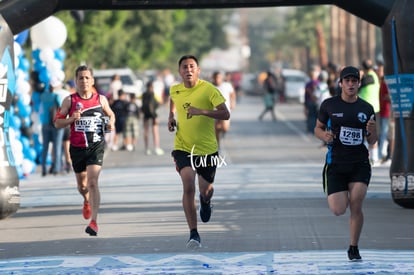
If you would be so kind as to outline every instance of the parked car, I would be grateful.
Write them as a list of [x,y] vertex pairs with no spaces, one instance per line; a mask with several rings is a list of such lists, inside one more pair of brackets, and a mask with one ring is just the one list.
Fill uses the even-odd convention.
[[305,86],[309,79],[308,75],[304,72],[300,70],[292,69],[284,69],[283,68],[282,73],[285,78],[285,95],[287,100],[290,101],[296,101],[302,103],[304,103]]
[[135,93],[136,97],[139,98],[142,96],[144,85],[143,81],[137,77],[137,75],[129,68],[117,68],[113,69],[94,70],[94,75],[96,83],[102,91],[106,92],[109,90],[109,86],[111,82],[111,78],[116,74],[120,76],[123,86],[123,90],[127,93]]
[[258,84],[258,78],[257,74],[251,73],[244,73],[241,78],[241,81],[240,88],[244,94],[249,95],[262,95],[263,93],[263,86],[262,88],[259,82]]

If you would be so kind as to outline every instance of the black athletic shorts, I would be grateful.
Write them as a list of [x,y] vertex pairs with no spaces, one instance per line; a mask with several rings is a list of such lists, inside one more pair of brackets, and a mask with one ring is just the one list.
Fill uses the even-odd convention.
[[342,164],[325,164],[323,171],[323,186],[324,192],[328,195],[334,193],[348,190],[348,184],[354,182],[364,182],[368,187],[371,177],[371,166],[368,160],[354,163]]
[[85,171],[88,165],[98,165],[102,166],[103,162],[104,153],[105,145],[105,140],[100,142],[96,143],[91,146],[86,148],[70,146],[70,154],[72,162],[72,166],[75,173],[79,173]]
[[182,168],[190,166],[195,170],[197,174],[203,177],[207,182],[212,183],[214,182],[215,175],[218,163],[219,163],[219,157],[218,152],[214,153],[210,155],[196,156],[184,151],[177,150],[172,151],[172,156],[175,162],[177,172],[179,172]]

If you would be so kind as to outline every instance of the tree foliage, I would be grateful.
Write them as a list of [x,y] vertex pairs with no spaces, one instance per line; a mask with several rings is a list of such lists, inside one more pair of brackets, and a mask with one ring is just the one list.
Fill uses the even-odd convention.
[[70,12],[61,12],[56,15],[66,24],[68,32],[68,38],[64,46],[67,57],[65,64],[66,70],[71,70],[79,64],[85,63],[96,68],[123,67],[130,67],[136,71],[150,69],[160,69],[166,67],[176,66],[177,59],[183,54],[194,54],[201,57],[214,47],[227,48],[227,43],[223,28],[229,10],[141,10],[137,11],[85,11],[84,22],[77,22],[71,17]]
[[316,60],[318,55],[315,30],[317,22],[321,23],[325,29],[325,33],[328,33],[329,23],[329,14],[327,6],[311,6],[291,7],[284,9],[274,9],[260,10],[260,20],[252,24],[249,21],[249,38],[252,50],[252,59],[255,58],[251,64],[251,69],[266,69],[271,63],[278,63],[283,66],[305,69],[309,61],[305,60],[304,56],[299,56],[299,53],[308,50],[310,54],[309,58]]

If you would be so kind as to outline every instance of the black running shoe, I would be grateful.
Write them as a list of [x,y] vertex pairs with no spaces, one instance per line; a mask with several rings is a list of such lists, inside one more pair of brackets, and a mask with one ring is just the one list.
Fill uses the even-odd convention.
[[197,231],[196,230],[192,230],[190,233],[190,237],[187,243],[187,248],[194,250],[200,248],[201,248],[201,239]]
[[361,261],[362,259],[359,253],[359,251],[358,246],[350,246],[348,252],[348,257],[350,261]]
[[201,220],[205,223],[209,221],[210,219],[212,210],[211,209],[210,201],[207,203],[205,203],[201,195],[200,196],[200,216]]

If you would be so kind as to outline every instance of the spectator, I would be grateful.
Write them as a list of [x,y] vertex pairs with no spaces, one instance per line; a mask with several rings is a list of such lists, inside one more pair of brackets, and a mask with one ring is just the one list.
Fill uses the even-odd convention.
[[275,108],[275,99],[276,85],[274,77],[271,71],[268,71],[266,77],[264,81],[264,87],[265,91],[264,98],[264,109],[260,115],[259,116],[259,120],[262,120],[264,115],[269,112],[271,113],[272,119],[274,121],[276,121],[276,116],[274,108]]
[[127,110],[127,115],[125,123],[124,132],[125,142],[125,146],[127,151],[132,151],[134,150],[138,140],[139,132],[139,123],[140,111],[138,106],[136,102],[136,95],[132,92],[129,97],[129,101],[126,106]]
[[317,88],[319,84],[319,78],[320,70],[318,66],[314,66],[309,73],[310,79],[305,86],[305,95],[304,108],[306,119],[306,124],[307,132],[313,133],[316,123],[318,111],[318,101]]
[[[234,109],[236,102],[236,93],[231,83],[224,80],[224,76],[219,72],[214,72],[212,78],[212,82],[219,90],[223,96],[226,100],[226,105],[228,110],[230,111]],[[216,137],[220,149],[220,141],[222,137],[226,134],[230,127],[230,119],[228,120],[215,120]]]
[[278,96],[279,100],[279,102],[284,103],[286,100],[285,94],[286,86],[285,82],[286,82],[285,78],[282,73],[282,69],[278,66],[277,66],[274,71],[275,89],[276,95]]
[[[64,158],[64,170],[68,173],[70,172],[72,168],[72,164],[69,151],[70,145],[70,138],[69,140],[70,132],[70,127],[68,126],[64,128],[63,127],[62,144],[62,150]],[[58,97],[59,107],[61,107],[64,99],[65,98],[71,94],[72,93],[64,88],[63,87],[63,82],[56,78],[52,78],[50,85],[52,89],[53,93],[55,93]]]
[[[124,131],[125,123],[127,116],[127,107],[128,103],[127,96],[123,90],[122,89],[117,92],[119,96],[119,98],[112,103],[111,108],[113,111],[115,115],[115,134],[113,139],[111,143],[111,148],[114,152],[115,151],[119,150],[119,137],[123,135]],[[124,149],[124,143],[123,141],[123,146],[120,148]]]
[[40,99],[41,103],[40,104],[39,112],[41,125],[42,141],[42,157],[41,161],[42,171],[42,176],[46,176],[48,171],[47,168],[47,158],[49,154],[49,145],[52,144],[52,163],[49,170],[49,173],[56,175],[61,172],[61,166],[62,146],[63,136],[64,130],[55,128],[53,124],[53,120],[55,115],[57,111],[60,106],[59,96],[50,89],[45,89],[41,94]]
[[150,124],[152,127],[152,135],[153,139],[154,151],[156,155],[163,155],[164,151],[160,148],[159,131],[159,122],[158,118],[157,111],[159,104],[155,97],[154,90],[153,82],[149,81],[146,86],[146,90],[143,95],[142,102],[142,110],[144,117],[143,121],[144,123],[144,136],[145,154],[148,155],[152,154],[152,152],[149,148],[149,134]]
[[388,87],[384,79],[384,65],[379,63],[378,67],[377,72],[380,82],[380,107],[379,118],[380,122],[379,137],[379,152],[382,163],[387,162],[391,159],[393,152],[394,125],[394,121],[391,116],[392,112],[392,107],[391,98]]
[[122,88],[123,84],[121,80],[121,79],[120,75],[116,74],[114,74],[111,79],[111,80],[108,92],[107,97],[112,99],[114,101],[118,99],[120,95],[118,93]]
[[[367,59],[362,62],[363,77],[362,75],[361,84],[358,96],[369,103],[373,106],[376,118],[377,123],[379,123],[380,101],[379,96],[380,98],[380,85],[378,77],[374,69],[373,62],[369,59]],[[378,143],[368,144],[369,150],[370,160],[371,164],[375,166],[379,164]],[[377,128],[381,128],[378,126],[377,124]]]

